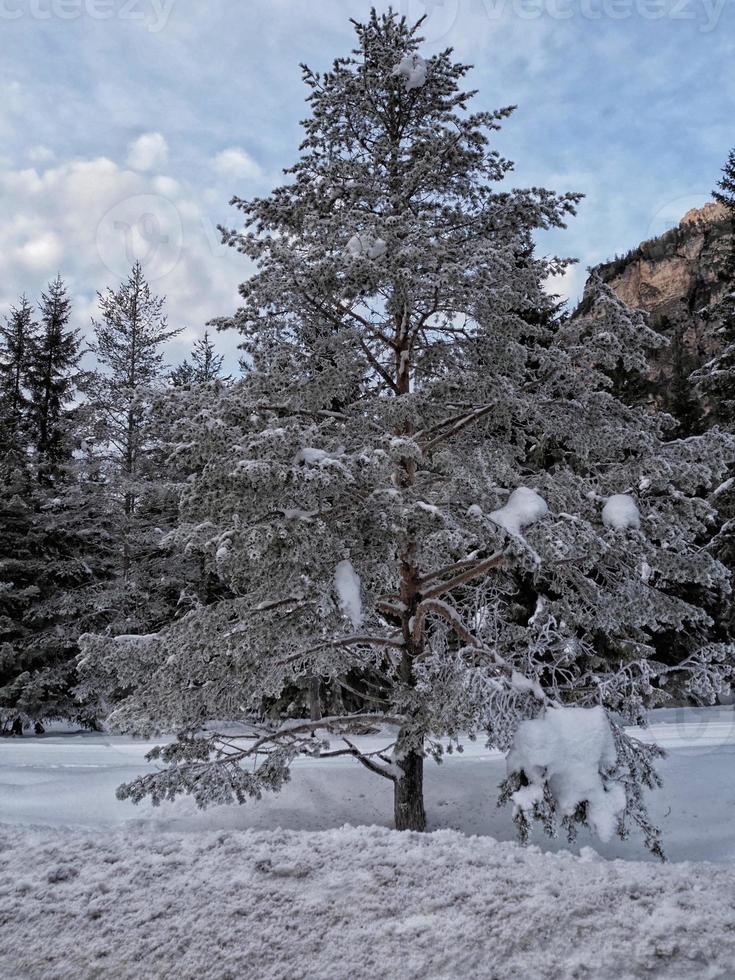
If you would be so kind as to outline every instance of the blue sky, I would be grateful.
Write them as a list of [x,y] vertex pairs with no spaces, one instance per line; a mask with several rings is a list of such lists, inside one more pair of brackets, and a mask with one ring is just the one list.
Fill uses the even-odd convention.
[[[209,318],[235,309],[237,283],[249,274],[245,259],[221,247],[215,225],[237,221],[229,197],[263,193],[279,179],[279,170],[295,159],[304,107],[299,61],[321,69],[353,46],[350,17],[364,18],[371,4],[345,0],[0,0],[0,314],[25,290],[33,298],[58,270],[67,278],[75,302],[75,323],[86,331],[95,308],[95,291],[118,281],[131,257],[141,257],[156,290],[167,296],[171,322],[186,329],[169,351],[172,362],[180,358]],[[735,0],[425,0],[396,0],[394,7],[414,20],[426,13],[426,52],[453,45],[459,58],[473,64],[478,107],[519,106],[496,141],[501,152],[517,163],[512,183],[581,191],[588,195],[567,231],[543,238],[540,246],[581,260],[560,288],[573,298],[579,293],[587,266],[624,251],[675,223],[690,207],[704,204],[735,137]],[[231,354],[237,338],[224,337],[219,345]]]

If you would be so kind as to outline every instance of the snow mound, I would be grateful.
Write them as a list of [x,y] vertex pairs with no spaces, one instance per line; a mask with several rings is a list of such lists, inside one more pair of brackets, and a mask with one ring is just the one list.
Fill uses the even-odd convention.
[[640,529],[640,513],[635,499],[628,494],[617,494],[609,497],[602,510],[602,519],[604,526],[617,530]]
[[513,491],[504,507],[492,512],[489,516],[492,521],[510,533],[518,536],[524,528],[533,524],[544,518],[548,513],[548,504],[535,490],[522,486]]
[[335,587],[339,597],[340,607],[355,629],[359,628],[362,623],[363,615],[360,593],[360,579],[351,562],[347,559],[338,563],[335,573]]
[[703,864],[657,866],[649,863],[585,860],[446,831],[429,834],[401,833],[375,827],[344,828],[315,833],[282,830],[151,834],[17,831],[0,826],[0,888],[4,922],[0,934],[0,976],[11,978],[58,978],[107,977],[135,980],[175,977],[217,980],[226,976],[270,980],[288,977],[365,980],[377,977],[562,980],[570,977],[621,980],[645,977],[672,980],[731,977],[735,953],[732,869]]
[[621,784],[604,780],[603,774],[615,765],[617,757],[612,731],[603,707],[583,708],[548,708],[542,717],[524,722],[519,726],[507,762],[509,772],[524,772],[530,784],[513,793],[514,807],[531,815],[535,805],[543,800],[545,782],[556,801],[562,816],[572,816],[580,803],[587,803],[589,824],[603,842],[611,839],[626,803],[625,791]]
[[422,87],[425,83],[427,78],[427,63],[422,57],[416,54],[408,54],[394,67],[392,75],[402,77],[406,80],[406,90],[411,90]]

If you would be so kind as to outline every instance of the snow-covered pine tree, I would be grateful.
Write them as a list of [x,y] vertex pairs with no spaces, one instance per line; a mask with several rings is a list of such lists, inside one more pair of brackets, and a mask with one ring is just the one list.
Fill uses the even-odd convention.
[[94,436],[97,454],[105,459],[106,484],[112,499],[113,531],[116,536],[121,582],[116,602],[123,632],[135,632],[151,623],[161,623],[165,619],[154,596],[162,577],[160,544],[168,516],[176,511],[176,501],[171,502],[165,485],[157,479],[158,444],[150,405],[156,391],[163,387],[165,376],[162,345],[180,332],[169,327],[164,309],[165,299],[152,293],[140,263],[135,263],[127,280],[116,289],[99,294],[100,320],[94,321],[95,337],[93,347],[99,366],[91,373],[86,392],[95,421]]
[[172,371],[170,376],[173,384],[179,386],[190,384],[201,384],[216,380],[222,377],[223,355],[217,355],[215,344],[210,340],[209,332],[205,330],[203,338],[198,339],[193,346],[191,354],[191,363],[187,360]]
[[[245,379],[182,410],[180,446],[193,468],[173,537],[181,549],[202,548],[233,595],[193,612],[157,635],[134,639],[83,638],[81,668],[87,675],[114,674],[131,692],[110,719],[122,731],[178,731],[178,740],[153,754],[169,765],[120,788],[120,796],[157,802],[191,792],[200,805],[245,799],[282,786],[296,755],[350,755],[394,786],[396,828],[424,829],[423,768],[426,755],[438,760],[467,732],[511,753],[507,795],[523,830],[534,816],[553,831],[556,820],[588,822],[603,835],[638,824],[654,850],[660,845],[643,807],[642,788],[655,784],[654,749],[626,735],[621,726],[664,698],[655,678],[669,669],[652,661],[651,637],[660,629],[705,630],[707,615],[669,590],[684,580],[711,591],[727,588],[727,571],[691,541],[712,515],[697,493],[721,477],[723,437],[665,442],[666,419],[623,405],[610,391],[610,371],[644,369],[646,348],[659,340],[598,281],[586,316],[555,330],[542,284],[565,263],[534,255],[533,230],[563,224],[578,196],[497,187],[511,168],[490,145],[490,135],[511,111],[469,113],[471,94],[460,89],[468,67],[453,62],[450,51],[422,58],[418,25],[372,13],[367,24],[355,24],[359,48],[322,76],[304,68],[311,109],[301,155],[286,184],[264,199],[237,202],[247,227],[225,239],[255,261],[259,270],[242,288],[243,305],[233,320],[253,367]],[[338,685],[365,707],[318,720],[282,722],[268,711],[291,685],[313,676]],[[728,651],[707,648],[679,667],[705,697],[726,681]],[[368,726],[387,731],[384,749],[363,752],[353,737]],[[242,737],[207,722],[213,718],[242,723]],[[553,759],[540,759],[538,743],[554,745]],[[581,752],[586,788],[574,778]],[[318,732],[341,739],[333,747]]]

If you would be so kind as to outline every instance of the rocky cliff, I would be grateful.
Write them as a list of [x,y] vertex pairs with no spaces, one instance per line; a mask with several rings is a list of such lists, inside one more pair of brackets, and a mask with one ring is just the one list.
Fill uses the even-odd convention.
[[730,261],[733,247],[733,222],[726,209],[718,203],[713,202],[685,214],[679,225],[657,238],[644,242],[626,255],[597,267],[599,274],[629,306],[647,311],[651,316],[651,325],[669,338],[671,344],[653,357],[648,389],[640,395],[681,417],[689,412],[692,390],[688,380],[689,374],[708,360],[721,349],[722,342],[709,313],[728,291],[733,289]]

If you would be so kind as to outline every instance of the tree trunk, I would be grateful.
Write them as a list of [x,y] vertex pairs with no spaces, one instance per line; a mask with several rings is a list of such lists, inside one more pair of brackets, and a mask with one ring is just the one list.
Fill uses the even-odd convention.
[[309,679],[310,720],[317,721],[322,718],[320,683],[320,679],[317,675]]
[[423,799],[423,757],[414,751],[410,751],[398,764],[403,774],[401,778],[394,781],[394,817],[396,830],[424,831],[426,827],[426,817]]

